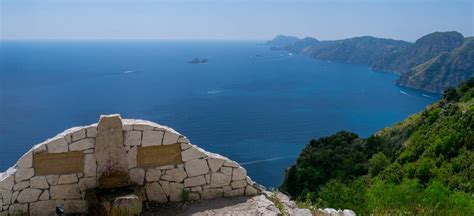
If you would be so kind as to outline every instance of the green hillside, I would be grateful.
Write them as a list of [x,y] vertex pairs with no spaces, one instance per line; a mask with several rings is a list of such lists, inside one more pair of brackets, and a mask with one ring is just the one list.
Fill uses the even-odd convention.
[[456,88],[447,90],[441,100],[422,111],[391,127],[384,129],[368,138],[361,138],[352,132],[342,131],[330,136],[313,140],[304,148],[295,165],[289,168],[281,189],[300,201],[317,207],[348,208],[364,215],[393,213],[433,215],[474,215],[474,78]]

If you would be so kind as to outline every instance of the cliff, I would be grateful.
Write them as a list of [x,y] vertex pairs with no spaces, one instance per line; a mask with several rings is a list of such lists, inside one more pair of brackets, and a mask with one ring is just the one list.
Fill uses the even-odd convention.
[[386,128],[367,138],[361,138],[356,134],[346,131],[342,131],[330,136],[311,140],[298,157],[296,164],[290,167],[281,188],[292,196],[318,206],[328,206],[354,209],[357,213],[368,214],[407,214],[468,215],[474,212],[474,201],[471,196],[474,192],[474,173],[472,169],[474,165],[474,78],[454,89],[447,90],[442,99],[422,111],[391,127]]
[[370,65],[372,69],[393,72],[403,75],[396,83],[400,85],[432,92],[440,93],[450,87],[454,87],[473,76],[472,67],[472,39],[464,38],[463,35],[457,32],[434,32],[419,39],[414,43],[397,40],[377,38],[369,36],[351,38],[347,39],[331,41],[321,41],[311,38],[300,39],[296,41],[292,40],[277,40],[281,43],[267,43],[292,52],[308,55],[317,59],[343,62],[348,63],[361,63]]

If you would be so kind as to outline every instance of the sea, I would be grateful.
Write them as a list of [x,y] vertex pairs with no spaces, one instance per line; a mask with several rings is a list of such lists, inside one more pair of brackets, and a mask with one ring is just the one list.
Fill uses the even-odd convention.
[[[301,150],[312,139],[330,135],[341,130],[350,130],[364,138],[385,127],[390,126],[419,111],[439,99],[440,95],[400,87],[394,84],[399,75],[380,71],[373,71],[366,65],[323,61],[285,51],[272,51],[261,41],[0,41],[0,173],[16,163],[18,158],[33,146],[71,127],[96,123],[101,114],[119,113],[123,118],[146,119],[173,128],[189,138],[191,142],[209,151],[223,155],[238,162],[245,168],[252,179],[268,188],[277,187],[282,181],[285,169],[294,163]],[[207,63],[189,64],[195,58],[206,59]]]

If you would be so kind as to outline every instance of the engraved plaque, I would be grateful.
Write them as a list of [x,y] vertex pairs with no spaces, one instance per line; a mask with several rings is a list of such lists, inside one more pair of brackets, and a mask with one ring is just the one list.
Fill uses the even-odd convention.
[[138,148],[137,157],[138,167],[146,167],[166,165],[172,165],[182,163],[181,154],[181,149],[180,144],[171,144],[173,145],[156,146],[146,147],[142,147]]
[[83,152],[79,151],[74,151],[72,152],[58,153],[36,154],[34,155],[34,159],[33,164],[35,175],[65,174],[83,172],[84,166],[84,156]]

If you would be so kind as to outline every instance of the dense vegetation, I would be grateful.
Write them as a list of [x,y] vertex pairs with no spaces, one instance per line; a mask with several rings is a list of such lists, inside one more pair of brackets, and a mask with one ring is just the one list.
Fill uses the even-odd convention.
[[404,121],[364,139],[351,132],[341,131],[331,136],[312,140],[304,149],[294,165],[289,168],[281,189],[300,201],[320,207],[349,208],[362,215],[395,213],[450,215],[474,215],[474,78],[455,89],[446,90],[442,99],[425,110],[408,118]]
[[327,41],[320,41],[313,38],[308,38],[300,39],[281,35],[265,44],[292,52],[308,55],[318,59],[336,61],[350,63],[361,63],[370,65],[375,70],[390,71],[400,73],[402,77],[396,82],[401,85],[433,92],[442,92],[449,87],[458,86],[461,81],[465,81],[474,76],[474,41],[472,38],[465,38],[462,34],[453,31],[449,32],[436,32],[423,36],[414,43],[397,40],[377,38],[368,36],[350,38],[341,40]]

